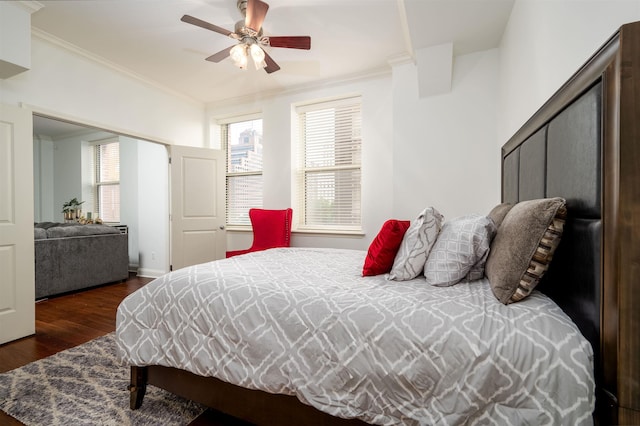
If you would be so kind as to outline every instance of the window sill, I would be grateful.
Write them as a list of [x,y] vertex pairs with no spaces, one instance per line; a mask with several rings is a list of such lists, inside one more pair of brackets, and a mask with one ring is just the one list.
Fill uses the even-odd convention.
[[246,227],[230,226],[226,226],[225,229],[228,232],[238,232],[242,233],[247,232],[252,232],[252,228],[250,227]]
[[[366,234],[362,231],[329,230],[297,229],[299,230],[292,230],[292,235],[319,235],[332,236],[355,237],[364,237]],[[227,232],[240,233],[251,233],[252,230],[249,226],[248,228],[242,227],[229,227],[229,226],[225,228]]]
[[365,233],[360,230],[356,231],[338,230],[327,230],[305,229],[299,229],[297,230],[293,230],[291,234],[302,235],[328,235],[350,237],[364,237]]

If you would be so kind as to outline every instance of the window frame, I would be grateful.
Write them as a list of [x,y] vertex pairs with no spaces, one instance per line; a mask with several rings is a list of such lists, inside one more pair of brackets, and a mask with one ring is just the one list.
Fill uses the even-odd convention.
[[[116,181],[100,181],[100,172],[102,164],[99,153],[100,146],[114,144],[118,144],[118,169],[120,166],[120,151],[121,143],[118,137],[114,137],[91,142],[93,153],[93,202],[94,216],[102,219],[104,224],[119,224],[121,221],[121,207],[120,178]],[[104,186],[117,186],[119,190],[118,203],[119,208],[118,215],[118,221],[104,221],[100,207],[100,188]],[[118,173],[120,176],[120,171]]]
[[[350,235],[363,235],[362,196],[363,192],[362,157],[362,98],[359,94],[344,97],[307,102],[295,105],[293,109],[294,135],[297,135],[297,139],[293,145],[294,150],[293,161],[293,204],[298,213],[294,218],[293,230],[300,233]],[[348,107],[357,108],[357,117],[358,123],[357,132],[359,141],[357,151],[359,155],[359,163],[344,164],[331,166],[311,167],[306,166],[306,147],[303,120],[302,115],[308,112],[318,111],[337,107]],[[315,173],[338,172],[342,171],[357,171],[359,175],[358,183],[359,187],[358,200],[358,223],[351,225],[341,225],[336,223],[325,225],[306,223],[307,209],[305,202],[307,198],[306,177]]]
[[[247,210],[247,224],[235,223],[230,223],[229,206],[229,179],[256,176],[263,177],[264,167],[264,161],[262,164],[262,168],[259,170],[240,172],[229,172],[229,157],[230,153],[228,136],[229,137],[228,127],[233,124],[257,120],[261,120],[264,134],[264,120],[261,113],[237,115],[230,117],[217,120],[219,131],[220,140],[222,148],[225,152],[225,229],[233,231],[251,231],[252,227],[249,219]],[[263,208],[263,201],[264,187],[262,187],[260,201],[260,205],[254,206],[257,208]],[[263,135],[261,135],[261,140],[264,140]],[[264,141],[262,143],[264,150]]]

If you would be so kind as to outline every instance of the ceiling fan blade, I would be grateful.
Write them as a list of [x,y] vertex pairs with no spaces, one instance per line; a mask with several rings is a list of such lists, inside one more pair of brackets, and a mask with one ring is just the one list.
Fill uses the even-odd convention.
[[229,56],[231,49],[236,45],[233,45],[229,47],[206,58],[205,59],[205,60],[217,63],[221,61]]
[[311,45],[311,38],[308,36],[268,36],[270,46],[274,47],[287,48],[300,49],[309,50]]
[[230,31],[212,24],[189,15],[183,15],[181,21],[195,25],[205,29],[207,29],[230,37],[233,33]]
[[270,74],[280,69],[280,66],[273,60],[269,54],[265,52],[265,56],[264,60],[266,64],[264,68],[267,73]]
[[260,0],[248,0],[246,10],[245,26],[257,32],[259,32],[266,15],[269,8],[268,4]]

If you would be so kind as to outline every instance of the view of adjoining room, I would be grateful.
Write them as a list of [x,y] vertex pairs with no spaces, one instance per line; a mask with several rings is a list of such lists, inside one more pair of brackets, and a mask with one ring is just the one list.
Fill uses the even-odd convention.
[[[86,218],[89,212],[94,220],[97,216],[95,184],[95,146],[99,144],[119,143],[119,192],[119,213],[107,215],[106,225],[125,225],[128,234],[129,271],[145,277],[156,277],[169,271],[168,224],[169,211],[168,154],[164,145],[74,123],[70,123],[34,115],[34,222],[64,222],[63,204],[74,198],[81,202],[82,215]],[[77,253],[78,258],[82,258],[82,253]]]

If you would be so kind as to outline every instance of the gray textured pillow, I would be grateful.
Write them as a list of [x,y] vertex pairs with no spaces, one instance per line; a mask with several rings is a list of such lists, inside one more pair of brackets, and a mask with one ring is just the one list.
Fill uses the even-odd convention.
[[496,232],[496,226],[491,218],[477,214],[473,214],[454,219],[445,223],[427,259],[424,272],[427,283],[436,286],[448,286],[456,284],[465,278],[469,281],[480,279],[484,276],[484,266],[488,255],[491,242]]
[[548,268],[549,264],[560,241],[566,217],[566,201],[560,197],[544,199],[524,201],[517,204],[507,213],[502,222],[493,241],[486,265],[486,275],[489,280],[494,294],[500,302],[506,304],[516,302],[523,299],[531,293]]
[[489,212],[488,217],[492,219],[498,229],[506,215],[514,205],[510,203],[501,203],[496,206]]
[[425,264],[428,254],[436,240],[442,225],[443,217],[434,207],[429,207],[421,212],[417,219],[413,221],[405,234],[395,259],[388,279],[400,281],[413,279],[423,272]]

